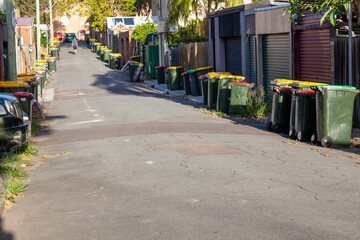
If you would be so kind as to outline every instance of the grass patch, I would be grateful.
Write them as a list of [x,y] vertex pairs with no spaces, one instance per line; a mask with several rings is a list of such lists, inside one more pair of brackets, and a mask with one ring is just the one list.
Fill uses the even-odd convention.
[[30,142],[29,142],[25,144],[24,144],[17,148],[16,153],[19,155],[23,154],[27,156],[32,155],[36,155],[37,151],[37,150],[34,145]]
[[205,108],[200,108],[197,110],[203,112],[203,113],[213,117],[217,117],[224,118],[229,116],[227,114],[222,112],[218,112],[215,110],[209,110]]
[[5,184],[7,191],[8,194],[7,195],[5,198],[6,200],[12,202],[10,203],[15,203],[15,197],[17,197],[21,196],[20,194],[25,190],[29,182],[26,182],[16,181],[13,179],[9,179]]
[[31,127],[31,133],[34,134],[36,133],[44,127],[41,125],[42,124],[34,120],[32,120]]
[[239,110],[238,115],[245,118],[254,117],[259,119],[263,119],[270,110],[268,105],[265,100],[265,95],[263,90],[260,90],[257,89],[249,91],[247,100],[246,105]]

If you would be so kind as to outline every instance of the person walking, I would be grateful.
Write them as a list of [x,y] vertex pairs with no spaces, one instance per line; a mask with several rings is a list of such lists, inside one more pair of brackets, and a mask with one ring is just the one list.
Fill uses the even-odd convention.
[[78,43],[78,39],[77,41],[76,35],[72,41],[72,45],[74,53],[75,55],[77,53]]

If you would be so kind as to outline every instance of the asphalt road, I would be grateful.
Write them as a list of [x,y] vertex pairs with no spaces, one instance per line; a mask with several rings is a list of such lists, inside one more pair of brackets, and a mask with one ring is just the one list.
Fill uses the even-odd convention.
[[112,70],[87,48],[81,46],[77,55],[73,55],[68,45],[61,48],[61,59],[57,64],[58,70],[48,88],[55,88],[55,98],[52,104],[47,128],[36,139],[41,155],[30,173],[30,183],[22,198],[17,198],[17,205],[2,215],[2,238],[17,240],[44,240],[55,239],[78,240],[143,240],[162,239],[167,240],[204,239],[315,239],[360,239],[360,156],[347,150],[332,150],[315,147],[306,143],[295,143],[282,136],[266,132],[262,124],[245,125],[236,123],[228,119],[212,118],[196,110],[196,106],[183,100],[165,96],[136,83],[128,83],[128,73]]

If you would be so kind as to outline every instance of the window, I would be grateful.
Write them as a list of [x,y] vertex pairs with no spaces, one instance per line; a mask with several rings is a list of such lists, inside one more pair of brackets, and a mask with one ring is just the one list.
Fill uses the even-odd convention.
[[134,18],[124,18],[124,24],[127,25],[134,25]]

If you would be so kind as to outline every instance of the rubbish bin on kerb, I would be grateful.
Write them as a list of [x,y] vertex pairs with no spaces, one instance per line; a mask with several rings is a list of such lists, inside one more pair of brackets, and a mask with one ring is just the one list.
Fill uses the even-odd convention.
[[113,51],[109,49],[105,49],[104,51],[104,55],[103,60],[104,62],[108,62],[109,60],[109,54]]
[[249,91],[254,87],[254,83],[248,83],[240,81],[236,82],[231,82],[230,86],[231,88],[230,103],[229,114],[232,115],[239,115],[242,109],[246,107],[248,99]]
[[199,77],[200,81],[200,86],[201,94],[203,98],[203,103],[207,105],[208,103],[208,76],[206,75],[202,75]]
[[141,55],[135,55],[137,56],[132,56],[130,57],[131,61],[140,62]]
[[[310,140],[311,136],[316,133],[316,110],[315,91],[311,90],[297,90],[293,89],[292,92],[293,98],[295,98],[295,104],[291,105],[295,109],[294,126],[291,126],[295,130],[290,129],[289,135],[292,134],[296,136],[297,140],[302,141]],[[289,124],[291,125],[291,120]]]
[[130,81],[133,82],[138,82],[140,81],[140,77],[143,66],[143,64],[136,63],[132,63],[130,64],[131,66]]
[[30,92],[30,87],[27,83],[23,82],[13,81],[4,81],[0,82],[0,92],[5,93],[23,92]]
[[55,57],[51,57],[47,59],[48,67],[49,71],[51,72],[55,72],[57,71],[56,64],[56,59]]
[[272,109],[271,117],[271,121],[267,123],[266,128],[271,131],[288,133],[289,131],[289,127],[290,115],[292,96],[291,87],[281,87],[275,86],[277,87],[272,87],[273,92]]
[[213,67],[211,66],[208,66],[206,67],[197,68],[196,71],[197,77],[199,84],[198,82],[200,90],[200,94],[202,94],[201,88],[201,84],[200,80],[201,82],[200,76],[201,76],[213,71]]
[[340,146],[344,146],[349,147],[351,138],[354,104],[354,98],[360,92],[354,87],[348,86],[328,85],[326,86],[313,86],[312,89],[316,91],[316,134],[312,136],[312,142],[315,143],[320,142],[323,147]]
[[230,99],[231,94],[230,83],[232,82],[243,81],[245,78],[241,76],[225,75],[220,75],[218,79],[218,88],[217,101],[217,105],[216,109],[218,112],[222,112],[227,114],[229,113]]
[[208,100],[207,104],[210,109],[216,109],[217,102],[218,86],[218,77],[230,75],[230,73],[228,72],[210,72],[206,74],[208,79],[207,100]]
[[157,75],[157,80],[158,84],[165,84],[165,66],[157,66],[155,67]]
[[101,43],[97,42],[95,43],[94,44],[95,48],[94,46],[95,52],[97,54],[99,54],[101,46]]
[[32,117],[32,103],[33,95],[32,93],[24,92],[15,92],[13,93],[12,93],[19,101],[21,105],[24,112],[28,115],[30,121],[31,123]]
[[191,93],[192,96],[199,96],[201,95],[200,90],[199,82],[197,77],[196,70],[192,69],[194,70],[188,70]]
[[173,67],[168,67],[167,69],[169,85],[169,90],[180,90],[180,79],[182,68],[181,66],[175,66]]
[[[289,137],[293,139],[296,139],[297,137],[297,132],[295,128],[296,110],[296,97],[294,94],[294,90],[291,104],[289,128]],[[310,90],[311,86],[324,85],[328,85],[326,84],[313,82],[297,81],[296,83],[292,83],[288,85],[288,86],[298,90]]]
[[191,95],[191,90],[190,83],[189,74],[188,72],[184,72],[181,74],[183,78],[183,83],[185,91],[186,96],[187,95]]

